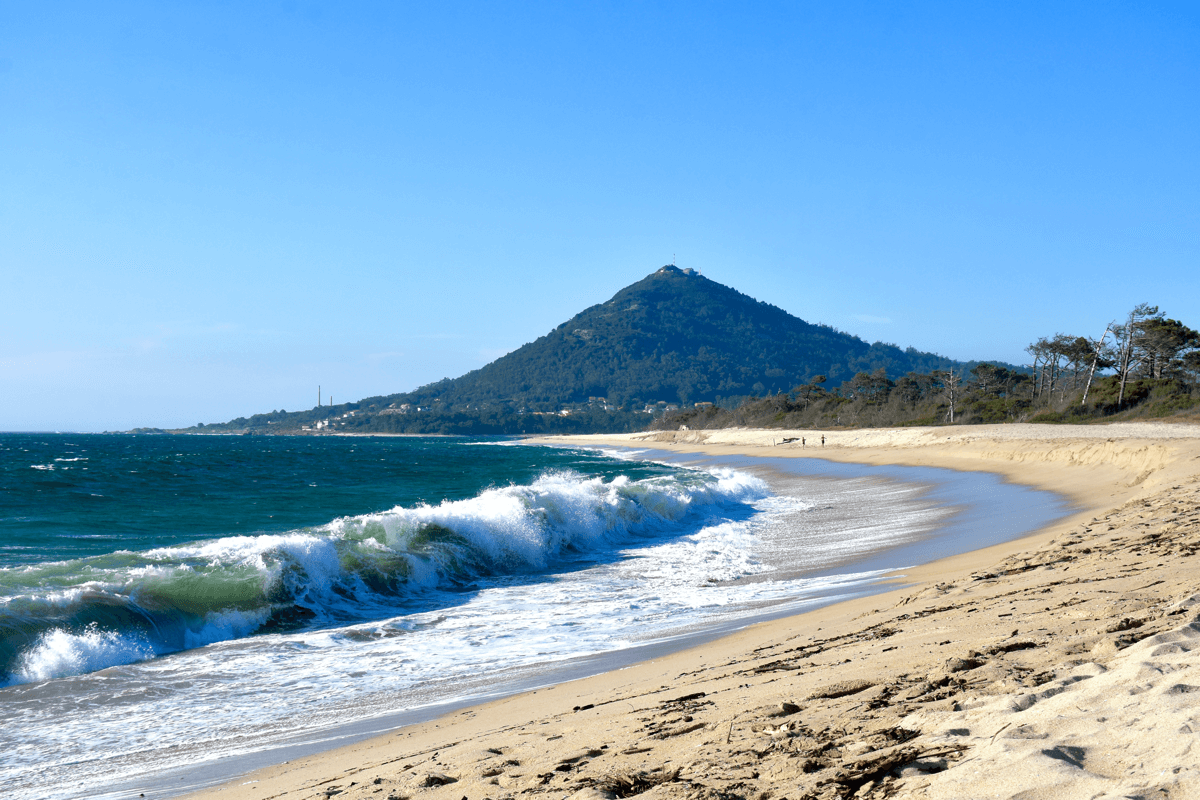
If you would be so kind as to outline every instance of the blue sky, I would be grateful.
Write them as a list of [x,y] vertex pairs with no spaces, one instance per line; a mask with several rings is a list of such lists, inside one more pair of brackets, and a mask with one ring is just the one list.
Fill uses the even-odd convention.
[[336,402],[401,391],[483,366],[672,260],[804,318],[859,335],[965,359],[1023,360],[1026,343],[1059,331],[1093,336],[1139,301],[1157,303],[1171,316],[1200,327],[1200,7],[1192,3],[465,3],[3,3],[0,12],[0,430],[100,430],[213,422],[261,411],[312,407],[319,383]]

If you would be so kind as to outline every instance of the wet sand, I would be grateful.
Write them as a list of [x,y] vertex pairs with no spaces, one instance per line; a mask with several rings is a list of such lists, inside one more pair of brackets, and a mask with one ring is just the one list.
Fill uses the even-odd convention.
[[[905,588],[759,624],[716,641],[624,669],[488,703],[347,747],[262,770],[196,796],[252,798],[465,798],[568,797],[806,798],[1199,797],[1200,773],[1194,745],[1200,732],[1200,570],[1200,426],[1148,424],[1080,427],[1012,425],[826,433],[826,447],[817,446],[822,432],[693,431],[552,440],[723,455],[797,457],[987,471],[1066,495],[1080,510],[1032,536],[906,570]],[[778,442],[803,435],[809,447]]]

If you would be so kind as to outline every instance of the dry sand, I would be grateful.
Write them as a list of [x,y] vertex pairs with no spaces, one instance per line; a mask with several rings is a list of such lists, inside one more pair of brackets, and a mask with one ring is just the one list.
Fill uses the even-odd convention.
[[[721,454],[815,457],[875,464],[887,463],[984,470],[1068,495],[1080,511],[1034,536],[908,570],[905,588],[762,624],[700,647],[634,667],[500,700],[345,748],[265,769],[198,796],[228,798],[360,798],[434,800],[627,796],[767,800],[814,798],[1200,798],[1200,434],[1200,426],[1147,423],[1081,427],[1020,425],[836,432],[806,431],[685,431],[612,437],[575,437],[569,441]],[[803,435],[809,446],[772,444]]]

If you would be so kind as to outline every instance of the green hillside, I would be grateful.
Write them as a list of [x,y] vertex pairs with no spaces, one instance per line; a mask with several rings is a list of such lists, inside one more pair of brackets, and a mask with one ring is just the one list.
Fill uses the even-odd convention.
[[601,304],[588,308],[540,338],[475,371],[400,394],[291,414],[280,412],[236,420],[216,428],[284,432],[326,423],[319,430],[451,433],[516,433],[638,430],[650,424],[647,410],[706,402],[732,406],[749,396],[774,395],[825,374],[831,388],[861,373],[884,369],[891,376],[964,366],[941,356],[881,343],[872,344],[828,326],[811,324],[689,270],[665,266]]
[[676,403],[713,402],[786,390],[821,373],[834,383],[883,366],[891,375],[954,366],[956,362],[931,354],[880,344],[872,344],[829,327],[807,323],[772,305],[754,299],[693,272],[667,266],[619,292],[607,302],[590,307],[541,338],[463,377],[418,390],[406,396],[423,402],[437,397],[452,404],[506,401],[538,410],[555,410],[563,403],[583,403],[590,397],[606,397],[614,405],[661,401]]

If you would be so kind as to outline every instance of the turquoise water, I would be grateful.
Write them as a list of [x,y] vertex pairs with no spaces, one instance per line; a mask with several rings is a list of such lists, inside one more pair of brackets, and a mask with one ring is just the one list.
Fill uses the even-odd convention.
[[[514,520],[494,519],[492,534],[464,530],[470,519],[393,518],[391,528],[368,516],[396,509],[428,509],[480,497],[501,487],[530,484],[552,475],[610,483],[614,479],[638,481],[681,474],[662,465],[615,460],[591,451],[496,445],[488,440],[415,438],[0,435],[0,684],[66,676],[242,636],[388,617],[436,590],[463,589],[483,577],[542,570],[577,533],[569,524],[544,541],[524,542],[531,531],[504,530]],[[334,536],[326,530],[332,520],[348,520]],[[413,574],[438,571],[434,580]]]
[[471,498],[488,487],[527,483],[547,470],[569,470],[610,478],[622,473],[638,478],[668,473],[664,466],[617,461],[591,451],[519,446],[489,449],[486,459],[471,445],[489,439],[298,437],[174,436],[0,434],[0,567],[88,557],[125,549],[136,551],[223,536],[279,532],[325,523],[333,518],[419,504]]

